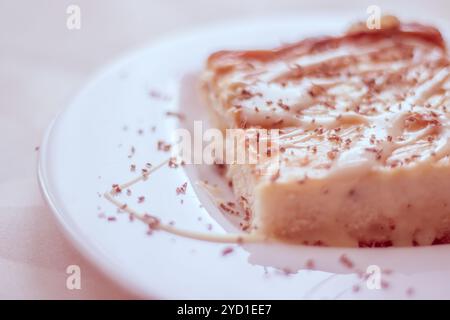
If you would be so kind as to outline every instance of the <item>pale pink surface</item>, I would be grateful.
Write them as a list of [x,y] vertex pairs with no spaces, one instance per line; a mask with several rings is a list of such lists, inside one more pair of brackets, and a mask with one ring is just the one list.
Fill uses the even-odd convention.
[[[144,45],[168,33],[220,20],[287,11],[324,10],[331,12],[355,12],[355,16],[365,17],[365,10],[373,1],[324,1],[272,0],[244,1],[240,0],[214,1],[214,6],[207,0],[182,1],[170,0],[133,1],[107,0],[49,1],[0,0],[0,239],[0,298],[135,298],[132,294],[118,287],[81,256],[65,237],[40,195],[36,177],[36,162],[38,154],[34,149],[39,145],[45,129],[53,117],[66,106],[75,94],[98,68],[129,50]],[[385,1],[377,1],[383,11],[416,16],[423,21],[433,21],[433,18],[448,19],[450,14],[448,1],[396,1],[395,5]],[[81,7],[82,29],[77,31],[69,31],[66,27],[66,7],[74,2]],[[73,264],[80,265],[82,272],[82,290],[66,290],[66,267]]]

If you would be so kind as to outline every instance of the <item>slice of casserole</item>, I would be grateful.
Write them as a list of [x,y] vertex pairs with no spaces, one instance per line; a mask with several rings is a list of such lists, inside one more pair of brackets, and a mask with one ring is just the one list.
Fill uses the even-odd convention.
[[288,242],[334,246],[400,246],[425,245],[450,242],[450,95],[450,66],[443,38],[437,29],[415,23],[401,23],[394,16],[382,18],[381,29],[369,30],[362,24],[353,27],[343,36],[306,39],[298,43],[271,50],[239,51],[221,51],[210,56],[202,78],[202,88],[220,128],[279,128],[278,156],[269,157],[255,164],[230,164],[227,173],[236,195],[248,214],[249,231]]

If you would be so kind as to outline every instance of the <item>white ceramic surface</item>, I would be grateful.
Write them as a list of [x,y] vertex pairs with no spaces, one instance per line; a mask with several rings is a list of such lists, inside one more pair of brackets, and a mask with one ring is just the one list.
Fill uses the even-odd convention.
[[[341,32],[353,18],[345,17],[319,17],[303,16],[267,18],[201,29],[163,41],[124,58],[116,64],[107,68],[81,92],[74,101],[51,125],[41,147],[39,174],[42,190],[50,206],[67,233],[85,255],[116,281],[145,297],[170,298],[255,298],[295,299],[304,298],[450,298],[450,245],[416,248],[361,249],[324,248],[282,245],[244,245],[223,257],[222,250],[229,245],[202,242],[178,237],[162,232],[146,235],[147,227],[136,221],[130,222],[125,214],[121,214],[100,195],[116,183],[123,183],[138,174],[130,172],[130,164],[136,164],[139,171],[147,162],[157,164],[167,158],[167,153],[156,151],[157,140],[170,141],[173,130],[179,125],[176,118],[166,116],[166,111],[177,111],[187,115],[188,120],[207,120],[207,115],[195,99],[195,79],[209,53],[219,49],[269,47],[308,36]],[[177,226],[186,229],[222,233],[235,231],[234,225],[215,208],[202,189],[195,186],[196,179],[218,180],[209,168],[189,167],[176,169],[164,168],[132,188],[132,196],[121,195],[129,205],[156,215],[166,222],[175,221]],[[382,273],[383,289],[369,290],[359,272],[364,272],[369,265],[376,265],[386,272]],[[355,265],[351,270],[338,260],[345,253]],[[187,195],[176,195],[175,188],[188,181]],[[314,261],[314,270],[304,270],[309,259]],[[117,217],[117,221],[107,221],[102,215]],[[144,203],[138,205],[137,196],[146,196]],[[133,146],[136,152],[129,158]],[[162,97],[155,96],[155,92],[162,93]],[[210,223],[213,230],[207,231]]]

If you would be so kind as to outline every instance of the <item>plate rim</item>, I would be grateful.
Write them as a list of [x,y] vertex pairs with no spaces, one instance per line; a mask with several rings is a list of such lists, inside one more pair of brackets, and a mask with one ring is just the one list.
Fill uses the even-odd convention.
[[111,281],[125,291],[131,296],[144,297],[154,296],[154,294],[148,291],[145,286],[140,285],[135,279],[127,279],[124,274],[118,271],[120,269],[111,259],[95,246],[91,246],[87,240],[82,237],[83,232],[71,221],[70,217],[61,213],[54,201],[54,197],[49,187],[45,165],[46,154],[48,151],[48,145],[49,139],[56,123],[61,114],[59,114],[51,121],[46,130],[40,148],[40,154],[38,158],[37,173],[37,178],[40,192],[53,215],[56,219],[60,227],[66,237],[76,250],[79,253],[92,265]]

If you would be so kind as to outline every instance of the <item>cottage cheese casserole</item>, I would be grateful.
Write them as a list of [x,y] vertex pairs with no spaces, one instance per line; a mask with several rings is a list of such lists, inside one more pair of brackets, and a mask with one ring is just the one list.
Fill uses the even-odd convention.
[[[202,76],[202,90],[219,128],[279,128],[279,158],[270,157],[255,164],[228,164],[227,174],[236,195],[247,214],[249,232],[288,242],[313,245],[374,247],[428,245],[450,242],[450,74],[450,64],[443,38],[437,29],[417,23],[404,23],[392,16],[384,16],[379,29],[370,30],[362,23],[354,25],[343,36],[312,38],[271,50],[235,51],[219,51],[210,56]],[[271,175],[260,173],[272,165],[277,161],[277,171]]]

